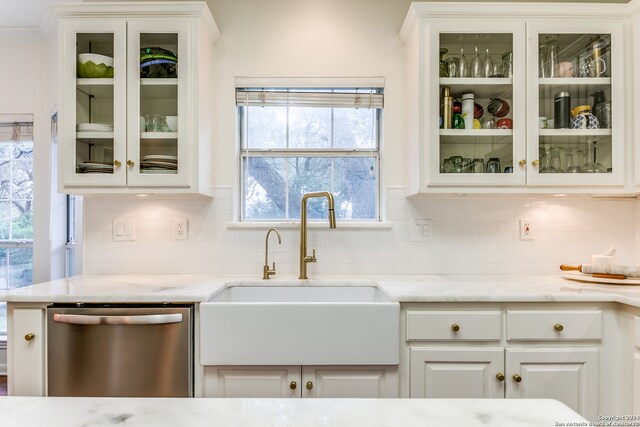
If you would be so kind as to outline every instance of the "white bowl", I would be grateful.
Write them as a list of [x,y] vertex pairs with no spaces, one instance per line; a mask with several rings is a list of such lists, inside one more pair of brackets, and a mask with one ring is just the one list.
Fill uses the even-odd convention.
[[178,130],[178,117],[176,116],[167,116],[165,117],[167,125],[169,128],[171,132],[177,132]]
[[104,64],[111,67],[113,66],[113,58],[103,55],[87,53],[78,54],[78,61],[82,64],[87,63],[85,62],[92,61],[95,65]]

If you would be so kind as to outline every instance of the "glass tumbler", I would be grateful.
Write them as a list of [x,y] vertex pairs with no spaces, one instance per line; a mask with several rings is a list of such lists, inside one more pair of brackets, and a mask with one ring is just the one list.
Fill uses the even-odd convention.
[[486,173],[500,173],[501,171],[499,158],[489,158],[486,165]]

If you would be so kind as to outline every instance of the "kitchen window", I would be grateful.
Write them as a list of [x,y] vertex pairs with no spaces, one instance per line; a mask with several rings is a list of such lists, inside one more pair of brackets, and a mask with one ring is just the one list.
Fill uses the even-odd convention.
[[[300,89],[292,88],[237,88],[236,93],[240,141],[239,157],[241,202],[240,221],[286,221],[300,218],[301,198],[306,192],[329,191],[334,194],[336,219],[351,221],[380,221],[380,148],[383,102],[383,88]],[[308,206],[308,218],[319,219],[326,218],[326,199],[310,199]]]
[[[26,116],[0,116],[0,290],[6,290],[32,284],[33,224],[33,132],[32,115]],[[0,339],[5,338],[7,329],[7,320],[6,303],[0,303]]]

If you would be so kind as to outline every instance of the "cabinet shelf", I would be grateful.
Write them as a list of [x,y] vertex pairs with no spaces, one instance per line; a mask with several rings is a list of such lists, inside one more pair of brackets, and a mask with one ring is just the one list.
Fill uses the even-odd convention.
[[502,97],[511,98],[513,78],[440,78],[439,82],[441,86],[449,86],[453,96],[458,97],[465,93],[474,93],[476,98],[481,98]]
[[109,139],[113,140],[114,136],[114,132],[76,132],[76,139],[86,140],[105,139]]
[[539,133],[541,137],[551,137],[555,136],[564,137],[596,137],[611,136],[611,129],[540,129]]
[[477,137],[498,137],[513,136],[513,129],[441,129],[440,132],[440,136],[461,136],[466,137],[470,136]]
[[142,132],[140,135],[140,139],[143,140],[147,139],[148,140],[165,140],[172,139],[174,140],[178,138],[178,133],[176,132]]

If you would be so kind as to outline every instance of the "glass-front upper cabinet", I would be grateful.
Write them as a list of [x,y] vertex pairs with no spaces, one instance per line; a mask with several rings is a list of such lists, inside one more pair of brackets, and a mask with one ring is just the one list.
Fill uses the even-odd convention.
[[70,23],[64,27],[62,74],[62,94],[64,110],[60,113],[60,131],[65,147],[63,153],[65,166],[63,172],[65,182],[70,185],[89,185],[118,186],[126,184],[126,174],[123,168],[118,166],[119,160],[125,158],[126,136],[126,60],[125,49],[126,25],[122,22],[95,20],[86,20]]
[[563,22],[534,23],[528,23],[528,74],[530,78],[528,89],[528,184],[541,185],[598,186],[624,184],[624,110],[622,46],[622,29],[617,24],[597,23],[580,24]]
[[127,110],[129,125],[127,157],[128,178],[129,185],[188,185],[188,177],[186,165],[188,153],[187,134],[187,86],[190,69],[190,54],[187,43],[189,26],[185,22],[140,20],[128,22],[128,87],[129,92]]
[[514,25],[508,22],[485,24],[472,20],[457,20],[450,23],[439,22],[430,25],[430,45],[437,48],[430,49],[428,74],[439,77],[428,79],[432,96],[428,97],[430,103],[427,132],[430,143],[429,156],[430,185],[522,185],[525,181],[525,167],[520,162],[525,156],[525,76],[524,27],[521,23]]

